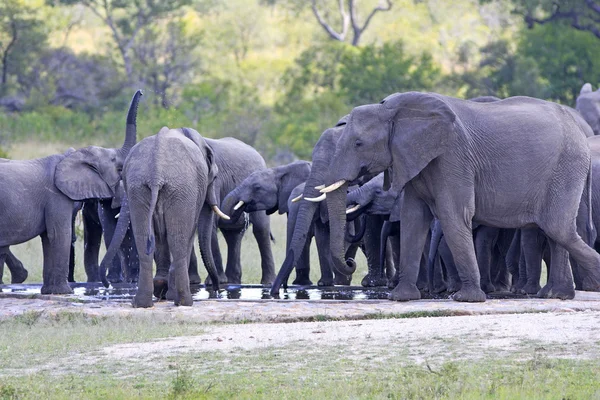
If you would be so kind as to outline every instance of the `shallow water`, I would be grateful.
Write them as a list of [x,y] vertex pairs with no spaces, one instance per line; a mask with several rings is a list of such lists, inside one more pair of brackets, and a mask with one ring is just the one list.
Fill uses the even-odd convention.
[[[212,290],[208,290],[202,285],[194,285],[192,289],[193,299],[197,301],[211,299],[248,300],[266,300],[270,299],[289,300],[342,300],[346,301],[353,300],[365,301],[370,300],[387,300],[390,289],[384,287],[376,288],[364,288],[360,286],[340,286],[328,287],[306,286],[290,286],[285,290],[281,288],[279,297],[275,298],[270,295],[270,288],[259,285],[223,285],[217,294]],[[81,283],[70,284],[75,294],[65,297],[86,301],[110,300],[115,301],[130,301],[135,294],[138,287],[134,284],[117,284],[106,289],[101,284]],[[12,293],[35,297],[40,294],[41,284],[13,284],[9,285],[0,285],[0,290],[4,293]],[[528,297],[503,292],[488,295],[488,298],[526,298]],[[424,294],[423,299],[447,299],[450,294],[442,294],[431,296]]]

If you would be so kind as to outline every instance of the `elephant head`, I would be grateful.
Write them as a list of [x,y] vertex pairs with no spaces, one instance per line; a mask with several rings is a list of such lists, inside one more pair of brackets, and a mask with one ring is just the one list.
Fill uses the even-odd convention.
[[362,186],[348,193],[346,202],[348,207],[346,213],[348,216],[348,220],[352,220],[364,213],[372,215],[386,215],[390,214],[394,206],[397,196],[393,191],[386,191],[383,189],[384,183],[384,174],[380,173],[375,177]]
[[306,181],[309,176],[311,170],[311,166],[310,162],[304,161],[297,161],[290,164],[268,169],[260,170],[255,171],[226,196],[221,205],[222,210],[236,220],[242,212],[250,212],[266,210],[268,215],[278,211],[280,215],[288,212],[288,199],[293,189],[299,184]]
[[593,91],[590,83],[584,84],[576,101],[576,109],[583,117],[592,129],[595,135],[600,135],[600,89]]
[[142,92],[138,90],[133,97],[127,114],[125,139],[121,148],[116,149],[91,146],[71,152],[57,165],[55,173],[55,183],[58,189],[70,198],[76,200],[112,198],[116,194],[121,177],[121,173],[125,159],[136,142],[136,125],[137,109]]

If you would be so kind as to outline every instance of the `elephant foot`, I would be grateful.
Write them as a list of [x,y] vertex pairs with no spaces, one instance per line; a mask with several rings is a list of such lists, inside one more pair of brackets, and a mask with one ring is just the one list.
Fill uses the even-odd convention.
[[482,289],[484,293],[491,293],[496,291],[496,289],[494,285],[490,282],[486,282],[481,284],[481,291]]
[[153,281],[154,292],[154,296],[161,300],[167,299],[168,289],[168,278],[166,277],[155,277]]
[[318,286],[321,287],[325,287],[332,286],[334,285],[334,281],[332,277],[328,277],[328,278],[321,277],[321,278],[317,283]]
[[500,284],[497,283],[493,285],[495,286],[497,292],[509,292],[510,290],[509,284],[503,283]]
[[589,291],[596,292],[600,291],[600,282],[592,276],[588,276],[583,278],[582,282],[582,286],[581,290],[585,291]]
[[122,283],[123,281],[121,274],[109,273],[107,277],[108,281],[111,283]]
[[421,294],[418,288],[413,284],[400,283],[390,292],[389,297],[390,300],[398,301],[402,301],[417,300],[421,299]]
[[133,308],[149,308],[153,307],[153,305],[152,296],[136,294],[133,299],[132,304]]
[[562,285],[552,284],[549,283],[542,288],[537,294],[537,297],[544,298],[552,298],[564,300],[568,300],[573,299],[575,295],[575,291],[571,284],[566,285]]
[[201,277],[196,273],[194,273],[189,275],[189,281],[191,285],[200,284],[202,283]]
[[12,272],[11,270],[11,283],[16,284],[22,283],[23,282],[27,279],[28,275],[28,271],[24,268],[23,268],[18,271]]
[[388,287],[389,289],[393,289],[399,285],[400,279],[398,274],[395,274],[393,278],[389,280],[388,281]]
[[529,283],[528,283],[520,289],[517,293],[522,294],[528,294],[535,295],[541,290],[541,286],[539,284]]
[[362,279],[361,284],[364,287],[374,287],[387,286],[388,281],[387,277],[379,275],[369,273]]
[[459,302],[486,302],[486,294],[479,287],[463,285],[462,288],[451,296],[452,299]]
[[334,277],[334,285],[339,285],[348,286],[350,285],[352,280],[352,276],[351,275],[349,276],[338,274]]
[[[238,276],[238,277],[227,276],[226,278],[226,282],[230,284],[233,284],[238,285],[242,283],[241,281],[241,277]],[[223,283],[225,282],[221,282],[219,283]]]
[[431,289],[432,291],[431,295],[432,294],[438,294],[443,293],[447,291],[449,291],[447,286],[444,284],[442,285],[436,285]]
[[[224,274],[219,274],[219,283],[221,284],[232,283],[236,283],[228,281],[228,277]],[[207,276],[206,280],[205,278],[205,287],[212,286],[212,280],[210,276]]]
[[66,281],[64,283],[51,285],[52,284],[44,284],[41,289],[41,294],[71,294],[74,292],[73,291]]
[[191,294],[188,290],[187,293],[180,294],[179,299],[178,299],[173,303],[177,306],[186,306],[191,307],[193,304],[193,302]]
[[260,282],[262,286],[271,286],[273,282],[275,279],[275,275],[273,274],[268,274],[265,276],[264,274]]
[[[306,286],[310,286],[314,283],[307,277],[296,277],[296,279],[291,283],[295,285]],[[329,284],[324,286],[331,286],[333,283]]]

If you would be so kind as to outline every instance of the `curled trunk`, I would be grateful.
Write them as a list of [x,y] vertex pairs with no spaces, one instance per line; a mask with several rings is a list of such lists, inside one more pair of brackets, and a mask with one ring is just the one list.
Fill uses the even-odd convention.
[[355,233],[353,236],[347,229],[345,235],[345,241],[353,244],[361,241],[366,231],[366,214],[362,214],[354,220],[355,228]]

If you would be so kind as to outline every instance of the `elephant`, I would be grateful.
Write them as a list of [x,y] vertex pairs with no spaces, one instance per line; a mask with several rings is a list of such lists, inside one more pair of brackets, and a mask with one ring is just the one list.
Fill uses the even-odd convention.
[[[195,233],[197,229],[203,260],[207,270],[213,279],[213,288],[218,291],[219,283],[216,269],[212,261],[211,239],[213,230],[212,211],[205,202],[206,198],[214,195],[212,186],[218,171],[213,150],[196,131],[184,128],[178,130],[163,127],[157,134],[144,139],[132,148],[123,168],[123,183],[126,194],[123,219],[130,219],[137,248],[145,250],[139,253],[140,267],[138,289],[133,301],[133,306],[147,308],[153,306],[154,283],[152,273],[154,252],[159,248],[163,255],[169,255],[168,281],[169,290],[176,305],[191,306],[193,302],[188,272]],[[157,264],[157,270],[166,266]]]
[[44,256],[42,294],[64,294],[73,292],[67,282],[72,231],[71,224],[74,205],[74,201],[96,198],[113,198],[121,177],[121,169],[124,161],[136,141],[136,123],[137,107],[142,93],[138,90],[133,97],[127,116],[125,140],[121,148],[106,148],[91,146],[78,150],[70,149],[64,153],[33,160],[21,161],[12,160],[0,163],[0,184],[4,189],[0,195],[0,220],[5,221],[0,226],[0,254],[5,254],[9,246],[27,241],[37,236],[41,236]]
[[582,116],[592,129],[594,135],[600,135],[600,89],[593,91],[591,83],[585,83],[582,87],[580,93],[576,100],[576,109]]
[[[306,161],[296,161],[289,164],[267,169],[261,169],[253,172],[225,197],[221,203],[221,209],[234,220],[238,219],[243,212],[265,211],[268,215],[276,212],[288,215],[288,227],[292,227],[294,223],[290,223],[290,210],[292,210],[292,218],[296,218],[297,210],[296,202],[288,202],[298,196],[290,196],[293,190],[307,180],[311,170],[311,163]],[[298,276],[294,282],[296,284],[309,285],[313,283],[309,280],[310,263],[309,246],[307,245],[302,256],[300,257],[297,269]],[[291,233],[288,229],[287,246],[291,238]]]
[[473,223],[500,228],[517,228],[535,226],[543,230],[550,240],[552,264],[548,283],[538,293],[539,297],[567,299],[574,297],[573,278],[568,261],[569,253],[580,265],[584,290],[600,290],[600,256],[583,241],[577,232],[576,219],[584,189],[590,190],[590,152],[585,138],[592,130],[574,110],[557,104],[527,97],[514,97],[487,103],[467,101],[433,93],[408,92],[389,95],[381,103],[360,106],[353,109],[337,146],[322,193],[345,196],[348,183],[367,173],[386,173],[386,183],[396,191],[405,190],[400,213],[401,226],[400,281],[390,294],[392,300],[404,301],[421,298],[416,284],[420,260],[431,221],[434,216],[439,219],[457,267],[462,286],[452,297],[456,301],[481,302],[487,299],[480,286],[480,278],[472,235]]
[[385,232],[386,238],[382,240],[382,232],[385,221],[387,221],[396,201],[396,195],[383,190],[383,174],[379,174],[362,186],[348,193],[346,203],[348,208],[346,212],[349,221],[361,215],[366,214],[365,241],[370,244],[365,246],[376,250],[372,252],[367,252],[367,258],[373,258],[368,262],[369,268],[368,274],[363,279],[361,283],[363,287],[384,286],[388,285],[388,277],[395,275],[394,258],[391,253],[387,251],[387,236],[390,232]]
[[[312,153],[312,168],[309,176],[306,181],[302,195],[303,201],[299,203],[298,215],[294,220],[294,226],[286,253],[286,257],[272,286],[271,295],[277,297],[281,285],[287,286],[287,279],[293,268],[298,265],[299,258],[304,253],[310,230],[315,227],[320,230],[320,234],[314,233],[317,239],[318,249],[324,247],[318,245],[321,240],[325,243],[332,243],[329,235],[328,222],[332,222],[336,225],[341,225],[340,221],[333,222],[328,211],[329,199],[326,205],[320,202],[324,198],[316,187],[324,180],[330,166],[331,156],[346,123],[344,116],[335,126],[324,131],[315,146]],[[345,230],[345,193],[340,198],[344,205],[335,219],[343,219],[344,227],[337,247],[329,246],[329,255],[320,255],[320,260],[323,268],[324,260],[321,258],[327,258],[333,267],[335,278],[331,272],[322,270],[322,276],[318,282],[318,286],[330,286],[334,284],[349,284],[351,276],[357,268],[353,260],[346,261],[345,257],[346,253],[344,244]],[[336,200],[331,197],[332,202]]]

